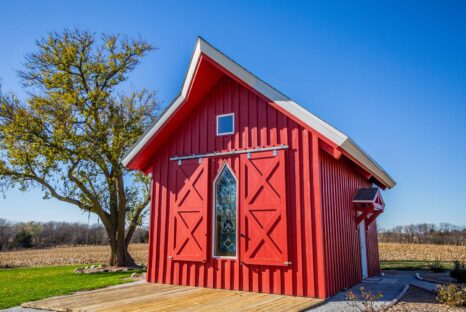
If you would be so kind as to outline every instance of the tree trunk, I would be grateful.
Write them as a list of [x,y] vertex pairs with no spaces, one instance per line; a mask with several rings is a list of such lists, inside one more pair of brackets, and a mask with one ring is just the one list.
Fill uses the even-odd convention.
[[128,245],[125,244],[124,239],[122,243],[121,241],[114,238],[110,240],[111,254],[109,264],[111,266],[128,267],[132,267],[136,266],[136,264],[134,260],[131,256],[128,251]]

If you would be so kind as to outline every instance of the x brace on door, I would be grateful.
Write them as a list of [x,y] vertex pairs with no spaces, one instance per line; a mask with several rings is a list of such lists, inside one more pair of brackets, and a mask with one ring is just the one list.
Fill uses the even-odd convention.
[[285,150],[269,153],[243,154],[240,159],[241,173],[241,205],[240,214],[242,222],[240,223],[242,244],[241,243],[242,262],[246,264],[259,265],[290,265],[288,250],[286,195]]
[[[269,208],[273,207],[274,211],[271,213],[269,221],[264,225],[255,220],[254,216],[251,211],[248,211],[251,217],[251,224],[257,232],[259,234],[250,243],[249,250],[247,254],[248,257],[260,247],[263,242],[269,242],[268,246],[275,247],[271,249],[278,259],[281,255],[279,249],[269,236],[272,229],[278,221],[281,215],[280,207],[277,205],[268,204]],[[269,196],[272,196],[276,202],[280,202],[280,196],[270,183],[268,180],[271,176],[279,164],[279,159],[269,164],[269,166],[261,173],[254,166],[250,166],[255,171],[258,176],[258,180],[250,190],[250,192],[245,199],[249,206],[253,200],[261,189],[265,189],[269,190]]]
[[175,196],[171,200],[171,227],[170,250],[169,259],[187,261],[199,261],[204,262],[206,259],[206,251],[207,245],[205,233],[207,232],[207,200],[208,166],[206,161],[198,165],[196,161],[187,161],[181,166],[175,166],[174,187],[181,184],[181,188],[175,192]]

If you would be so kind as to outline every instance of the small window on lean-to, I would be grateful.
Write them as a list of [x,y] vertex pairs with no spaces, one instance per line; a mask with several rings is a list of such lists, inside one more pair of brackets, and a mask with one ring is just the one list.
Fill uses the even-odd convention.
[[217,118],[217,128],[216,126],[217,131],[216,132],[217,136],[233,134],[234,132],[234,115],[235,114],[231,113],[230,114],[218,115]]

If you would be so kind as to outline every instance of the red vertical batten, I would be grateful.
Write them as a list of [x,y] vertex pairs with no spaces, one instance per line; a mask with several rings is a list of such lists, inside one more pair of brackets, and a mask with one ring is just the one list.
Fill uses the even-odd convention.
[[[148,281],[154,282],[315,297],[325,298],[361,280],[359,245],[351,200],[358,188],[370,186],[369,182],[353,169],[349,161],[342,157],[338,160],[321,149],[319,144],[326,139],[312,129],[306,128],[279,111],[264,98],[234,79],[224,74],[205,95],[201,97],[189,114],[172,132],[162,145],[154,152],[152,176],[153,177],[150,228],[150,247]],[[266,259],[263,253],[249,259],[221,259],[212,257],[212,244],[213,182],[223,163],[227,162],[241,184],[257,180],[266,183],[258,175],[253,179],[243,180],[245,164],[255,160],[240,156],[213,157],[203,162],[208,163],[207,178],[207,211],[203,217],[207,224],[205,247],[205,258],[200,256],[194,261],[188,261],[182,256],[173,254],[173,242],[177,239],[201,239],[200,232],[195,231],[192,237],[186,228],[182,232],[174,233],[173,225],[181,206],[178,197],[181,186],[177,161],[169,161],[170,157],[259,147],[274,146],[285,144],[290,147],[283,151],[283,165],[279,180],[272,173],[272,188],[285,187],[283,202],[286,206],[283,217],[276,219],[286,223],[277,245],[281,251],[287,249],[282,258]],[[379,272],[375,222],[369,226],[368,236],[369,275]],[[235,113],[235,134],[218,137],[215,130],[216,114]],[[239,184],[240,205],[244,205],[245,190]],[[245,229],[245,219],[240,211],[238,229]],[[238,250],[244,247],[242,239],[238,238]],[[199,186],[191,187],[197,181],[190,181],[190,189],[195,191]],[[192,245],[190,251],[195,253],[196,246]],[[265,164],[255,164],[259,167]]]
[[377,229],[376,220],[369,225],[367,233],[367,237],[366,241],[367,241],[368,264],[368,272],[369,276],[380,274],[381,270],[380,265],[377,234]]
[[323,227],[324,217],[323,219],[322,188],[322,183],[320,159],[321,159],[321,152],[319,148],[319,139],[317,135],[313,133],[311,138],[312,142],[312,154],[311,158],[312,164],[312,186],[314,202],[314,216],[313,223],[316,246],[315,266],[316,272],[315,279],[314,279],[318,297],[323,298],[327,298],[326,286],[327,282],[325,279],[325,272],[326,266],[325,259],[326,255],[323,251],[324,247],[326,232],[324,231],[328,228]]

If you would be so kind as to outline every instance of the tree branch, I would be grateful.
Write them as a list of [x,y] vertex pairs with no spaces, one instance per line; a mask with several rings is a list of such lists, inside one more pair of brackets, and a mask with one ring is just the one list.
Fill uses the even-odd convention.
[[147,206],[150,202],[150,195],[148,195],[145,199],[136,210],[136,211],[128,227],[125,240],[127,246],[130,242],[136,228],[138,224],[138,221],[142,212]]
[[99,201],[91,191],[77,178],[73,175],[74,170],[77,166],[79,163],[79,161],[75,161],[77,162],[73,162],[72,166],[69,168],[68,173],[68,178],[77,185],[80,190],[87,196],[87,198],[91,200],[93,204],[91,208],[91,211],[97,214],[102,220],[102,222],[106,222],[108,223],[110,215],[104,211]]
[[88,211],[92,210],[90,208],[80,201],[76,199],[63,195],[59,194],[57,190],[43,178],[39,177],[34,171],[32,174],[21,174],[10,171],[2,172],[2,175],[5,176],[13,177],[17,179],[22,179],[36,182],[43,186],[49,191],[50,195],[59,200],[75,205],[84,210]]
[[101,90],[105,90],[109,81],[123,69],[125,68],[129,61],[132,57],[136,56],[136,53],[129,53],[125,59],[124,57],[124,59],[117,68],[109,73],[105,78],[103,84],[102,82]]
[[81,181],[73,175],[74,170],[77,166],[79,164],[79,160],[71,164],[73,165],[69,168],[68,173],[68,178],[77,185],[80,190],[93,202],[93,204],[96,208],[100,208],[100,204],[98,200],[87,188],[82,181]]

